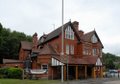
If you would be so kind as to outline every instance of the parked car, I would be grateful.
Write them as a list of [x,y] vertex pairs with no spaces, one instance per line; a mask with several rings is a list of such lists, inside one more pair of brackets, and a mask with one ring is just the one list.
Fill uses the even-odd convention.
[[104,77],[108,77],[109,78],[113,76],[109,73],[111,72],[104,72]]

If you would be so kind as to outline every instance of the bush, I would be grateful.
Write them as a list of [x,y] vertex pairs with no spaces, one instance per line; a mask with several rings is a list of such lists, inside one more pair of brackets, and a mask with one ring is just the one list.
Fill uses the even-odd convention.
[[17,79],[22,77],[22,69],[18,68],[14,68],[12,67],[10,68],[2,68],[0,69],[0,73],[1,79],[2,77],[5,78],[17,78]]
[[8,69],[10,68],[0,68],[0,78],[7,78]]

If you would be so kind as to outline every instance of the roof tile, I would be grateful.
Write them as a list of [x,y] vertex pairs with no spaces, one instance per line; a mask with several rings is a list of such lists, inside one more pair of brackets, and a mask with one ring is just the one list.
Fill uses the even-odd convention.
[[32,42],[25,41],[21,41],[21,48],[27,50],[31,50],[32,48]]

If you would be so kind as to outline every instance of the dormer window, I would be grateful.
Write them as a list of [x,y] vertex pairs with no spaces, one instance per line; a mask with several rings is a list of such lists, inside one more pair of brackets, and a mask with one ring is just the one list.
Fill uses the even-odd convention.
[[97,43],[98,41],[98,40],[95,34],[94,34],[91,39],[92,43]]
[[40,40],[41,43],[44,42],[44,38],[42,37]]
[[72,26],[68,26],[65,30],[65,38],[68,39],[74,40],[74,32],[71,27]]

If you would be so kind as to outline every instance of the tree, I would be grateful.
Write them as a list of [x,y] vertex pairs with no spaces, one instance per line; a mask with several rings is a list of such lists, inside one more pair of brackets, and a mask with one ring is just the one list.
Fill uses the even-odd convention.
[[14,59],[18,59],[18,54],[20,42],[24,40],[25,42],[25,40],[28,41],[32,41],[32,37],[25,34],[24,33],[15,31],[11,32],[11,30],[6,28],[3,28],[1,24],[0,25],[0,58],[7,58]]
[[112,59],[111,59],[107,62],[109,63],[105,66],[110,69],[115,69],[115,64],[114,64]]
[[3,29],[1,22],[0,24],[0,34],[2,30],[2,27]]
[[108,69],[115,69],[116,67],[116,69],[120,68],[119,65],[120,67],[120,65],[115,63],[119,63],[120,59],[120,57],[117,56],[113,54],[109,53],[103,53],[103,59],[102,57],[103,63],[106,67]]

